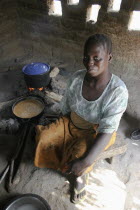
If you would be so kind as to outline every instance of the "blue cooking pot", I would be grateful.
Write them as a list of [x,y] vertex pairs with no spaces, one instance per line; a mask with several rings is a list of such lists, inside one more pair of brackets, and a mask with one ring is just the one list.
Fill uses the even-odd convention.
[[25,81],[28,87],[37,88],[39,88],[44,87],[48,85],[50,81],[50,75],[49,77],[50,71],[50,67],[47,63],[35,62],[36,63],[32,63],[24,66],[22,70],[22,73],[23,71]]

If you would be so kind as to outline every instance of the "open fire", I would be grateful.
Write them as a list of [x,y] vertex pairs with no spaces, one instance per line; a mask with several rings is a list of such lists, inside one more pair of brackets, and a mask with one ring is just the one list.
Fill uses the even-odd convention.
[[44,89],[44,87],[39,88],[35,88],[29,87],[27,88],[29,92],[30,90],[30,92],[36,90],[43,91]]
[[5,102],[0,103],[1,107],[0,124],[0,133],[3,134],[16,134],[20,126],[20,122],[16,119],[12,112],[12,105],[22,97],[36,96],[37,97],[41,98],[45,103],[45,107],[43,115],[41,116],[39,120],[39,124],[43,125],[48,124],[48,119],[45,117],[49,114],[55,115],[58,114],[59,116],[60,111],[59,102],[61,101],[63,93],[65,89],[65,81],[61,75],[56,79],[56,77],[59,73],[59,69],[56,67],[51,70],[50,80],[49,83],[40,84],[40,86],[37,82],[36,88],[33,84],[27,84],[25,80],[23,81],[23,77],[19,78],[18,80],[23,82],[22,86],[21,84],[17,89],[17,93],[13,95],[11,100],[3,101]]

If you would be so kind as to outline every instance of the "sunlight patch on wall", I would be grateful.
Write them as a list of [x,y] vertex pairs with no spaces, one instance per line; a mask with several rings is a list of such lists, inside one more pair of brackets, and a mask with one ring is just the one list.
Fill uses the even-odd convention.
[[97,4],[93,5],[92,6],[88,8],[87,13],[87,23],[89,21],[93,21],[95,24],[97,22],[99,10],[100,10],[101,6]]
[[78,5],[79,4],[79,0],[68,0],[68,5]]
[[49,15],[60,16],[62,16],[62,8],[61,1],[59,0],[54,0],[52,3],[51,7],[50,8]]
[[128,29],[131,30],[140,30],[140,11],[133,11],[130,17],[129,24],[128,25]]
[[109,7],[108,8],[108,12],[118,12],[120,9],[121,4],[122,0],[110,0]]

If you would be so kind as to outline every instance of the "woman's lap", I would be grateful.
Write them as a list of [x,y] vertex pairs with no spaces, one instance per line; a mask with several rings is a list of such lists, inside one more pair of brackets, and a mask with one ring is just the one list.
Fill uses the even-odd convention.
[[[95,134],[95,130],[82,130],[77,128],[73,125],[68,117],[61,117],[61,118],[56,121],[56,122],[51,124],[48,126],[37,126],[36,140],[37,144],[36,152],[35,156],[35,160],[34,162],[37,167],[44,168],[44,167],[58,170],[62,170],[66,163],[67,163],[75,159],[82,157],[90,146],[91,146],[92,142],[96,136]],[[109,146],[115,141],[113,140],[114,141],[110,141],[110,145]]]

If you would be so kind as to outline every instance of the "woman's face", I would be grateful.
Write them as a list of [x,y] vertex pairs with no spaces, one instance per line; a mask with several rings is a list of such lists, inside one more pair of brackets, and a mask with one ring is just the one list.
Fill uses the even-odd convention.
[[83,63],[87,70],[87,75],[88,73],[91,77],[95,77],[101,74],[107,70],[108,70],[108,63],[111,57],[111,56],[107,51],[106,47],[105,47],[102,45],[94,45],[96,44],[89,46],[84,53]]

